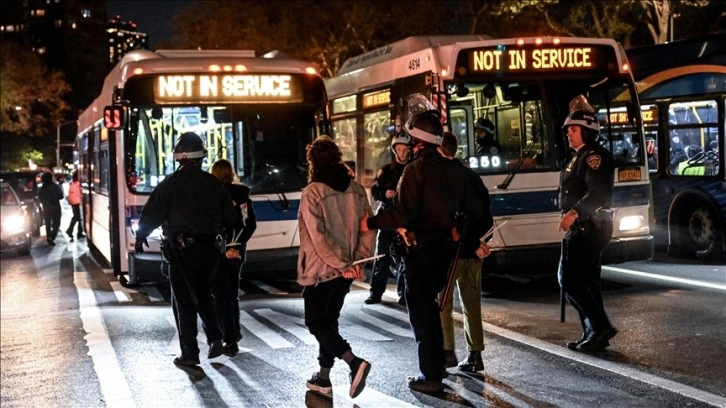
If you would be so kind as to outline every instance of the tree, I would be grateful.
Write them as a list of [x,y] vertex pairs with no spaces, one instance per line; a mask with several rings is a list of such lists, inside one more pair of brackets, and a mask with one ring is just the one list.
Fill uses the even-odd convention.
[[655,44],[661,44],[668,41],[669,28],[669,24],[671,17],[671,0],[640,0],[640,6],[644,9],[647,18],[645,23],[652,37]]
[[42,136],[50,134],[55,125],[64,121],[69,108],[63,97],[71,89],[65,81],[62,73],[55,71],[48,72],[42,60],[30,50],[17,44],[3,41],[0,47],[0,131],[3,135],[10,134],[33,136]]

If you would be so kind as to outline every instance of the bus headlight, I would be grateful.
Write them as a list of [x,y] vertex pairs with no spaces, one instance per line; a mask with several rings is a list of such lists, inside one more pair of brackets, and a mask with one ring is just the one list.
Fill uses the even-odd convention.
[[621,217],[618,228],[622,232],[637,231],[641,230],[646,226],[644,217],[641,215],[632,215],[628,216]]

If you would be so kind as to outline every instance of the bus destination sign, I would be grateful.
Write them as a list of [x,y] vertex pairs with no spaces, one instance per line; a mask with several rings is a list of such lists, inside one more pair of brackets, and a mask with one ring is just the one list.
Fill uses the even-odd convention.
[[494,72],[505,73],[515,73],[570,70],[571,71],[596,69],[602,65],[604,60],[603,52],[599,48],[591,46],[560,46],[556,47],[546,47],[505,49],[498,47],[484,48],[467,50],[468,68],[468,73],[490,73]]
[[157,103],[215,103],[219,102],[238,103],[293,103],[302,101],[302,94],[300,86],[292,75],[236,74],[186,74],[182,75],[159,75],[154,82],[154,98]]

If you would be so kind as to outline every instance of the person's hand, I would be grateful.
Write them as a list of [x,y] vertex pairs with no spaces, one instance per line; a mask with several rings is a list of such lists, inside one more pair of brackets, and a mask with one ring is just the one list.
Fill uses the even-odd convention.
[[366,233],[370,231],[368,227],[368,222],[369,214],[367,211],[361,219],[360,217],[359,224],[359,233]]
[[481,241],[480,244],[479,248],[475,251],[475,254],[481,259],[483,259],[487,257],[491,254],[491,251],[486,241]]
[[239,250],[233,248],[229,248],[225,253],[225,257],[229,259],[241,259],[241,254]]
[[569,231],[572,225],[578,217],[578,214],[574,211],[570,210],[561,217],[561,220],[559,224],[559,230],[562,231]]
[[146,238],[137,238],[135,242],[135,252],[138,254],[142,254],[145,252],[143,248],[143,244],[149,247],[149,245]]
[[346,270],[342,272],[342,276],[347,279],[354,279],[359,281],[363,281],[365,277],[364,271],[361,264],[357,264],[350,267]]
[[389,198],[393,198],[396,194],[396,190],[386,190],[385,193],[386,198],[391,199]]

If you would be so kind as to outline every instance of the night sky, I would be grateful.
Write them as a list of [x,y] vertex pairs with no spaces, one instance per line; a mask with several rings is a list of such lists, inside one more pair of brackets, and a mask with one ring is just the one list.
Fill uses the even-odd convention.
[[115,18],[116,15],[120,16],[122,21],[134,21],[137,25],[137,29],[141,32],[147,33],[149,37],[149,48],[154,51],[160,41],[166,41],[170,40],[172,33],[172,29],[169,25],[170,18],[179,9],[189,4],[190,0],[157,0],[153,1],[137,0],[108,0],[107,16],[109,20]]

